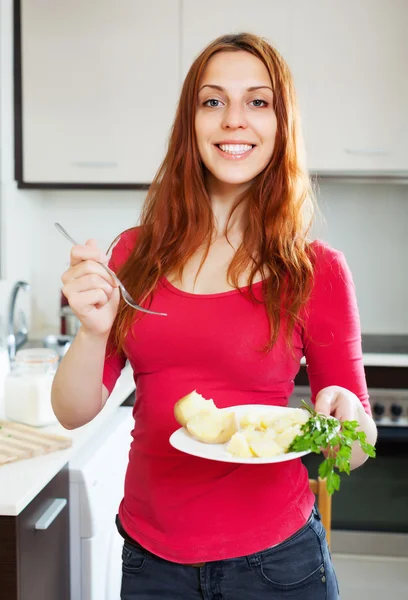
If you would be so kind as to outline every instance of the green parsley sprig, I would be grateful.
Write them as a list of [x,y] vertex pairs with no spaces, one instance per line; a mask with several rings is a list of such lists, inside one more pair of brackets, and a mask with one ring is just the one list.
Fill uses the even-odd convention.
[[321,453],[322,449],[328,450],[326,459],[319,465],[318,473],[321,478],[326,478],[327,490],[330,495],[340,488],[340,477],[336,470],[350,474],[350,462],[353,442],[357,441],[364,452],[370,457],[374,458],[376,454],[375,448],[366,441],[366,434],[362,431],[356,431],[359,425],[358,421],[341,421],[318,413],[310,407],[302,400],[302,408],[306,409],[311,415],[308,421],[301,426],[302,433],[295,438],[289,447],[288,451],[300,452],[305,451],[310,451],[317,454]]

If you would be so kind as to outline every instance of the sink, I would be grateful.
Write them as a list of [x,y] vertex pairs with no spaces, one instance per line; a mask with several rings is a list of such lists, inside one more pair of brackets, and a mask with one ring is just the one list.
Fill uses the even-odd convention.
[[53,350],[62,358],[65,354],[72,342],[74,338],[73,336],[58,334],[54,335],[49,335],[39,340],[32,340],[30,339],[22,346],[18,349],[41,348],[49,348]]
[[49,335],[43,338],[43,346],[51,349],[55,350],[61,359],[63,357],[69,348],[74,338],[74,336],[58,334],[56,335]]

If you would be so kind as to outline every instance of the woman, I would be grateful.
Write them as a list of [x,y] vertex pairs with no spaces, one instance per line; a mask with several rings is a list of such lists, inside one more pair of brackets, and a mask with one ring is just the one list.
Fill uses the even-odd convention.
[[[241,465],[210,461],[184,454],[169,446],[169,436],[177,427],[173,414],[174,402],[195,389],[221,407],[250,403],[287,405],[302,355],[306,357],[312,397],[318,411],[338,418],[358,420],[370,443],[375,441],[376,429],[370,413],[362,359],[359,319],[352,279],[342,254],[321,243],[307,241],[312,204],[308,178],[302,166],[298,118],[291,75],[281,56],[261,38],[247,34],[225,36],[212,42],[194,62],[185,80],[166,157],[149,191],[140,226],[122,233],[109,261],[133,297],[168,317],[141,314],[122,303],[114,281],[96,261],[107,259],[92,240],[71,250],[71,267],[63,274],[63,290],[82,326],[54,379],[52,402],[57,417],[66,428],[77,428],[94,418],[106,401],[127,359],[132,365],[137,386],[134,429],[123,499],[116,524],[124,538],[122,600],[162,598],[245,600],[271,599],[332,600],[338,598],[338,587],[319,514],[308,486],[308,474],[300,460],[268,465]],[[353,449],[352,469],[364,463],[365,456],[358,447]]]

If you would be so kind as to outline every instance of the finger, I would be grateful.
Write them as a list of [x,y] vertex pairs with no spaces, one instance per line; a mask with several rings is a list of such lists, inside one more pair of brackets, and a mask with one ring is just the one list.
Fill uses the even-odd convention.
[[113,287],[110,284],[105,278],[95,273],[91,273],[75,279],[70,282],[67,286],[69,293],[79,293],[95,289],[102,289],[106,294],[111,295]]
[[326,416],[330,416],[332,412],[335,398],[335,394],[331,391],[327,390],[322,390],[316,395],[315,406],[315,411]]
[[70,265],[73,266],[83,261],[90,260],[107,264],[109,260],[105,253],[101,251],[93,240],[89,240],[86,245],[76,245],[71,248],[70,259]]
[[101,289],[103,288],[88,289],[81,291],[74,289],[72,284],[63,287],[62,292],[67,299],[70,307],[77,316],[88,313],[91,308],[96,305],[103,306],[109,301],[113,294]]
[[103,266],[93,260],[84,260],[75,265],[71,267],[63,274],[62,279],[63,283],[66,284],[70,283],[70,282],[88,275],[93,274],[98,275],[102,279],[106,281],[109,285],[113,287],[117,287],[117,284],[115,280],[103,267]]
[[355,408],[345,398],[343,402],[339,401],[339,404],[335,411],[334,415],[338,420],[342,421],[346,421],[355,420],[356,416]]
[[109,261],[109,257],[100,249],[97,241],[93,239],[90,239],[86,241],[85,246],[97,250],[101,253],[101,258],[100,262],[105,263],[103,264],[108,264]]
[[92,309],[104,307],[108,302],[109,298],[105,292],[101,289],[95,289],[82,292],[79,295],[79,300],[82,304],[82,308],[81,312],[85,315],[89,313]]

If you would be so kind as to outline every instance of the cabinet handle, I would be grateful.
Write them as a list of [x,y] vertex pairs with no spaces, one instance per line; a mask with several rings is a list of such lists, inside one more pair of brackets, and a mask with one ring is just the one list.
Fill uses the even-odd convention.
[[59,514],[67,504],[67,499],[63,498],[54,499],[50,506],[46,509],[42,516],[39,518],[35,524],[35,530],[47,530],[54,521]]
[[389,156],[390,152],[386,150],[382,149],[363,149],[365,148],[358,149],[354,149],[344,148],[345,152],[352,155],[359,156]]

